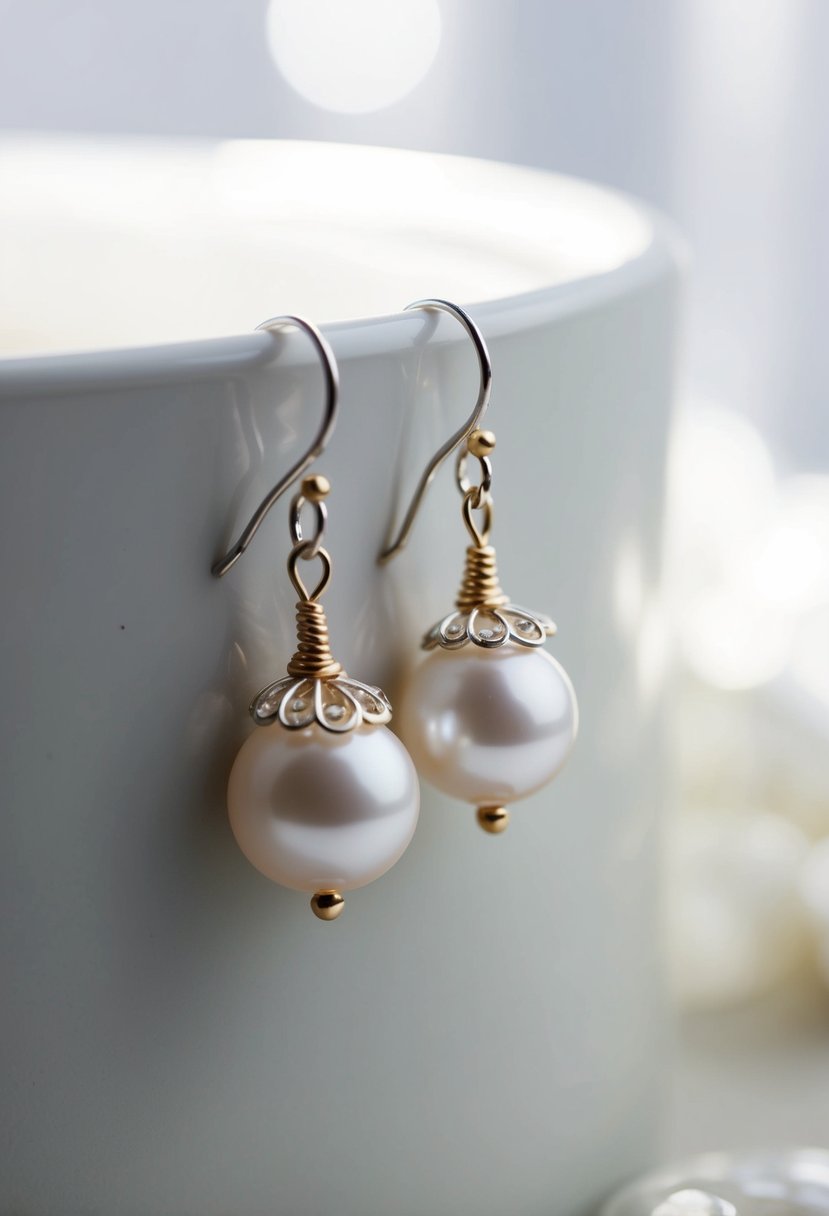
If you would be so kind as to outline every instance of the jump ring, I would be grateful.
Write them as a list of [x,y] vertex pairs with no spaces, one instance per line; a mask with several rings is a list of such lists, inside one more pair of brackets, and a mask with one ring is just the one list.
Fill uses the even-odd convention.
[[[465,495],[470,489],[472,484],[467,476],[466,471],[468,452],[464,450],[459,453],[456,468],[456,481],[461,494]],[[477,457],[481,471],[481,482],[479,488],[484,495],[488,495],[492,484],[492,464],[488,456]],[[479,501],[476,506],[480,505]]]
[[[327,520],[327,509],[324,501],[313,501],[309,500],[299,492],[292,500],[289,522],[289,531],[294,545],[294,549],[301,548],[303,560],[310,560],[319,554],[324,536]],[[314,536],[307,539],[303,536],[301,517],[302,509],[309,501],[315,512],[316,531]]]

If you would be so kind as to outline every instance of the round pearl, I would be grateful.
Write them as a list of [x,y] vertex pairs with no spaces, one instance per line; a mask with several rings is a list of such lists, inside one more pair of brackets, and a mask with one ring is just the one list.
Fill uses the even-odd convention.
[[399,859],[414,834],[419,808],[419,789],[414,764],[400,741],[384,726],[364,726],[338,736],[316,725],[293,733],[276,724],[256,729],[241,748],[231,771],[228,790],[230,823],[237,842],[248,860],[267,877],[291,889],[313,892],[332,890],[341,892],[358,888],[381,876]]
[[399,718],[401,733],[422,777],[447,794],[477,805],[502,805],[527,796],[544,786],[562,767],[572,747],[577,732],[578,712],[573,687],[565,671],[547,652],[508,645],[487,650],[470,644],[456,650],[435,649],[413,673],[404,695]]

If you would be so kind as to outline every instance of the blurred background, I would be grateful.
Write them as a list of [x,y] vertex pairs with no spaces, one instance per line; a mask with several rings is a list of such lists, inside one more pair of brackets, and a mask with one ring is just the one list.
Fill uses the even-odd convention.
[[[583,177],[632,193],[673,218],[692,254],[669,492],[664,631],[677,671],[678,800],[671,816],[668,919],[676,1001],[685,1012],[675,1117],[677,1146],[689,1150],[775,1133],[780,1140],[818,1140],[822,1095],[815,1087],[829,1061],[829,893],[829,413],[825,403],[829,349],[823,330],[829,311],[829,72],[829,5],[823,0],[398,0],[145,1],[140,5],[33,0],[25,6],[4,4],[0,62],[0,118],[6,130],[329,140],[448,152],[527,164]],[[621,573],[618,594],[634,614],[641,608],[641,576],[633,563]]]

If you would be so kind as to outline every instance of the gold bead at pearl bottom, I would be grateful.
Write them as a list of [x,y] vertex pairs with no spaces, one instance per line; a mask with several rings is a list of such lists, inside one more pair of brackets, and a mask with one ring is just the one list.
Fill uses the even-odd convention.
[[328,891],[324,892],[317,892],[310,901],[311,907],[315,915],[321,920],[328,921],[336,919],[343,910],[345,901],[342,895],[336,891]]
[[488,834],[499,834],[506,830],[510,821],[510,812],[505,807],[478,807],[477,818],[479,824]]

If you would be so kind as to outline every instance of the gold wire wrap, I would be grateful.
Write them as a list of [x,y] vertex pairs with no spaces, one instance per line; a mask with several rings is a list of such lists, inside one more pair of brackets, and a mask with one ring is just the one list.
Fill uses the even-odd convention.
[[312,600],[300,600],[296,607],[297,648],[287,667],[288,672],[291,676],[330,679],[341,673],[343,669],[340,663],[334,659],[330,646],[327,618],[324,609],[320,603]]
[[492,545],[467,547],[464,571],[461,585],[456,601],[457,608],[463,612],[471,612],[474,608],[487,607],[495,608],[509,602],[500,585],[497,568],[496,553]]

